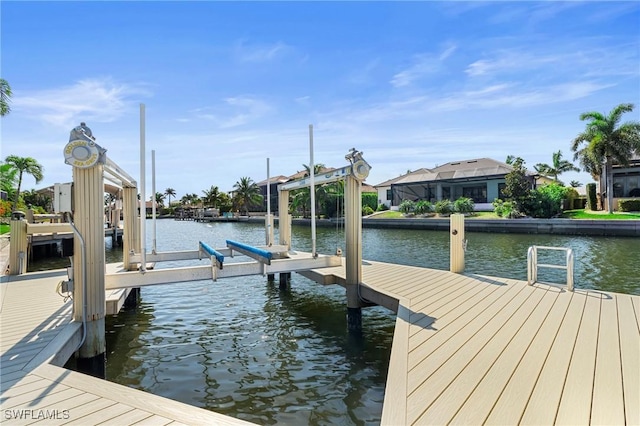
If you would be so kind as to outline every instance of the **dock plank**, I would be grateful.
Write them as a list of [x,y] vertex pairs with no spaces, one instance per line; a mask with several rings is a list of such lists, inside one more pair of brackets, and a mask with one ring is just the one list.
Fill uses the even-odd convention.
[[557,414],[555,424],[564,425],[589,424],[590,420],[597,344],[598,336],[598,328],[600,320],[600,293],[594,292],[588,292],[585,309],[568,370]]
[[[504,330],[508,338],[517,330],[548,293],[543,290],[528,288],[529,291],[522,291],[518,296],[522,295],[522,300],[507,304],[495,312],[488,309],[478,316],[473,327],[469,326],[460,331],[449,343],[455,339],[464,340],[454,344],[451,348],[444,346],[419,363],[420,368],[413,367],[409,380],[408,420],[412,423],[421,423],[421,417],[424,413],[468,364],[500,331]],[[510,327],[501,327],[508,322]]]
[[620,334],[619,338],[623,378],[623,390],[625,406],[625,419],[627,425],[640,424],[640,404],[636,403],[640,400],[640,347],[637,343],[640,339],[640,332],[635,324],[635,314],[633,308],[632,297],[624,295],[617,295],[616,297],[618,304],[618,319]]
[[591,424],[624,424],[624,402],[621,372],[620,351],[618,324],[618,316],[616,302],[617,297],[615,295],[611,298],[603,297],[601,301],[601,311],[598,338],[592,406],[591,419]]
[[[572,297],[572,293],[564,294],[558,292],[553,307],[547,316],[540,320],[532,316],[527,329],[523,329],[519,333],[521,348],[514,348],[514,353],[510,353],[506,360],[498,359],[496,363],[497,369],[503,369],[518,358],[516,367],[507,383],[501,383],[503,391],[486,420],[487,424],[519,424],[544,363],[561,325]],[[547,294],[554,293],[551,288]],[[512,349],[510,344],[507,350]]]
[[553,424],[555,419],[570,362],[587,298],[583,293],[576,291],[571,299],[567,314],[560,325],[560,329],[546,359],[542,370],[520,423],[526,425]]

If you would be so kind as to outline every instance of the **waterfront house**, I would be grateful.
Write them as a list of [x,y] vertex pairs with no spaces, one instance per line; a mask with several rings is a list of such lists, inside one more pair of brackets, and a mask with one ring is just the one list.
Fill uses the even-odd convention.
[[[474,202],[477,210],[493,210],[492,202],[498,198],[504,198],[502,192],[505,186],[505,176],[514,169],[510,165],[488,158],[466,160],[450,162],[430,169],[423,168],[384,182],[375,186],[378,193],[379,203],[383,203],[392,209],[396,209],[404,199],[414,201],[427,200],[433,203],[445,199],[453,201],[461,197],[471,198]],[[532,189],[541,184],[552,182],[549,178],[528,172]]]
[[[640,156],[637,155],[632,157],[628,165],[626,166],[618,164],[614,164],[612,169],[613,179],[613,209],[617,210],[619,199],[628,198],[640,198]],[[603,204],[606,208],[606,183],[606,178],[603,173],[599,180],[599,191],[603,196]]]
[[[308,176],[308,170],[302,170],[304,171],[299,171],[290,176],[285,176],[281,175],[269,178],[271,206],[271,212],[277,215],[278,209],[278,186],[281,184],[301,179]],[[266,179],[255,184],[260,188],[260,193],[263,198],[263,210],[267,212],[267,179]],[[363,182],[361,192],[365,193],[369,192],[373,193],[377,192],[375,188]],[[331,168],[323,167],[316,175],[333,172],[336,168]]]

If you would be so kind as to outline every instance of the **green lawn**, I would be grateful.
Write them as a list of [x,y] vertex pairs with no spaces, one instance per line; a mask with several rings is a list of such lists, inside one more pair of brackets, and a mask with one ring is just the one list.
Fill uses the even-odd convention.
[[[609,220],[640,220],[640,213],[629,213],[617,212],[610,214],[601,211],[595,212],[584,210],[570,210],[564,212],[562,216],[563,218],[574,219],[586,219]],[[372,217],[374,219],[400,219],[405,218],[403,214],[397,211],[387,211],[377,214]],[[477,219],[500,219],[494,212],[477,212],[472,216],[466,218],[470,220]]]
[[603,211],[591,211],[582,209],[580,210],[571,210],[563,212],[563,216],[561,217],[572,219],[584,219],[607,220],[640,220],[640,213],[613,212],[613,214],[609,214]]
[[10,225],[8,224],[0,224],[0,235],[3,234],[10,232]]

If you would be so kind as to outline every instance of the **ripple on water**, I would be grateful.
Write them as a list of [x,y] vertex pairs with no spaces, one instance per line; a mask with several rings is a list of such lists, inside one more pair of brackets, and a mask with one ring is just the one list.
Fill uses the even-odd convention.
[[[344,289],[336,286],[319,286],[294,273],[290,291],[281,291],[276,284],[267,284],[262,276],[144,287],[138,307],[107,319],[108,366],[107,375],[109,380],[260,424],[378,424],[380,419],[395,317],[383,308],[370,308],[363,311],[364,337],[358,338],[345,333]],[[576,253],[576,283],[578,287],[639,293],[638,270],[639,239],[613,239],[527,235],[468,233],[466,270],[472,273],[522,279],[526,277],[526,250],[532,244],[572,247]],[[366,259],[445,269],[449,267],[448,232],[410,231],[364,229],[363,255]],[[192,222],[158,221],[158,251],[195,249],[200,239],[215,247],[225,246],[225,238],[260,245],[265,237],[262,226],[247,224],[200,224]],[[318,252],[333,253],[338,245],[344,249],[342,231],[318,228]],[[297,250],[311,250],[308,229],[294,228],[293,245]],[[185,263],[168,263],[157,267],[181,266]],[[544,279],[563,279],[553,275]]]

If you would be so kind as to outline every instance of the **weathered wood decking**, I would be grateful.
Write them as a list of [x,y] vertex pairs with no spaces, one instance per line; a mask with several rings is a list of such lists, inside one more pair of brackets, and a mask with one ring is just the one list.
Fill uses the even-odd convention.
[[[640,297],[597,291],[576,290],[572,293],[556,287],[542,284],[527,286],[526,282],[485,276],[455,274],[445,271],[364,261],[361,296],[391,308],[397,307],[397,317],[383,410],[382,425],[429,424],[537,424],[597,424],[640,425]],[[319,282],[345,284],[344,267],[317,270],[304,274]]]
[[[62,425],[126,424],[147,425],[215,424],[226,425],[249,424],[242,421],[171,400],[61,368],[77,346],[81,337],[81,324],[71,322],[72,302],[65,302],[56,292],[57,283],[66,277],[65,271],[34,273],[13,277],[2,277],[10,282],[0,283],[0,412],[2,424],[13,425],[33,424]],[[121,300],[123,290],[117,290],[117,301]]]

